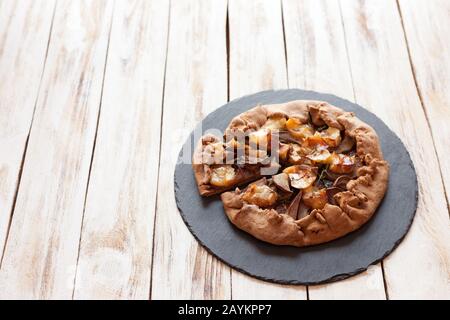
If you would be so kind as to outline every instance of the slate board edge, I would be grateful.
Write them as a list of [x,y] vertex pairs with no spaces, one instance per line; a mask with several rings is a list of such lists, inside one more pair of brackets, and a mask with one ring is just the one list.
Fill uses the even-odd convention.
[[[214,253],[211,249],[200,240],[187,220],[179,203],[176,191],[175,196],[176,204],[183,221],[192,235],[204,249],[226,265],[238,271],[255,278],[273,283],[291,285],[316,285],[334,282],[346,279],[366,271],[370,266],[379,263],[397,248],[408,232],[412,224],[417,210],[418,198],[418,183],[416,171],[410,155],[409,151],[398,136],[386,125],[386,127],[399,141],[405,148],[409,159],[409,165],[414,172],[415,180],[415,186],[414,184],[415,193],[414,206],[416,209],[403,234],[394,244],[391,249],[383,253],[380,257],[369,264],[350,272],[339,274],[313,282],[277,279],[268,277],[264,277],[253,274],[237,266],[233,265]],[[307,92],[323,96],[324,97],[337,98],[346,103],[358,106],[360,106],[348,100],[331,94],[318,92],[311,90],[289,89],[281,89],[279,90],[267,90],[239,97],[228,102],[207,115],[196,127],[200,125],[202,121],[210,117],[214,117],[214,114],[221,108],[231,103],[235,103],[239,100],[256,95],[269,94],[278,92],[295,91]],[[176,179],[176,173],[180,166],[175,166],[174,179],[174,186],[175,190],[180,190]],[[378,116],[366,109],[369,112],[380,121],[383,122]],[[188,143],[191,135],[190,134],[183,146]],[[179,156],[181,155],[182,151],[180,151]]]

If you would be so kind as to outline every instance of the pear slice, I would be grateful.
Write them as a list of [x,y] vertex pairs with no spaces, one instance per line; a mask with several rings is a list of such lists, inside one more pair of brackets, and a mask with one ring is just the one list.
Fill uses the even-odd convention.
[[236,179],[236,173],[234,168],[230,165],[224,165],[212,169],[211,171],[211,175],[210,184],[219,187],[228,187],[234,184]]
[[311,167],[303,165],[296,165],[285,168],[282,172],[288,174],[290,181],[291,186],[297,189],[304,189],[312,185],[316,179],[317,175]]
[[288,192],[292,192],[290,188],[289,182],[289,178],[288,174],[284,173],[279,173],[281,174],[274,175],[272,178],[273,181],[276,186],[282,190]]
[[276,192],[274,191],[268,186],[264,184],[260,185],[255,184],[251,184],[246,190],[242,196],[242,199],[247,202],[258,206],[262,208],[266,207],[270,207],[276,203],[278,197]]

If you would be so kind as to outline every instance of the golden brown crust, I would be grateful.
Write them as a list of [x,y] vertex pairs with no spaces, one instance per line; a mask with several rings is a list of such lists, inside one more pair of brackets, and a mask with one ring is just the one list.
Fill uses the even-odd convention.
[[377,134],[374,129],[350,113],[324,102],[318,101],[293,101],[283,104],[258,106],[234,118],[226,130],[239,130],[258,129],[267,121],[267,117],[275,113],[279,113],[291,118],[298,118],[303,123],[308,122],[310,114],[312,122],[316,125],[326,125],[346,131],[345,133],[356,140],[356,154],[363,159],[363,166],[357,170],[357,177],[347,183],[347,190],[336,194],[337,205],[328,204],[322,209],[314,209],[309,215],[297,220],[286,214],[280,214],[274,209],[264,209],[241,200],[241,191],[225,192],[221,196],[226,213],[231,222],[239,228],[266,242],[279,245],[306,246],[327,242],[345,235],[359,228],[371,218],[384,196],[388,185],[389,165],[383,158]]
[[204,147],[207,141],[212,142],[216,142],[220,140],[212,135],[208,135],[201,138],[196,147],[193,154],[192,161],[192,166],[200,195],[204,196],[208,196],[220,193],[227,190],[226,188],[221,188],[212,186],[209,184],[210,174],[210,170],[209,165],[204,163],[203,154]]

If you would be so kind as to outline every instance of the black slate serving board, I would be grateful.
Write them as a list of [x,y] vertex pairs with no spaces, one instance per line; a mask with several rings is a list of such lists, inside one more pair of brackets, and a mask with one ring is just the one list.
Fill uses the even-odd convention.
[[272,245],[259,240],[233,226],[226,217],[219,196],[208,198],[201,198],[198,193],[191,165],[182,163],[183,150],[194,150],[194,131],[188,139],[184,147],[190,146],[190,149],[182,149],[176,166],[174,180],[176,202],[185,223],[197,240],[211,253],[230,266],[251,276],[267,281],[285,284],[297,284],[310,285],[340,280],[362,272],[385,257],[396,248],[407,232],[413,220],[417,206],[418,188],[415,170],[408,152],[399,138],[377,117],[362,107],[337,96],[298,89],[261,92],[234,100],[211,113],[200,123],[203,132],[214,127],[223,131],[233,117],[259,104],[280,103],[298,99],[326,101],[347,111],[352,111],[362,120],[374,127],[379,136],[385,158],[390,164],[391,169],[388,190],[374,217],[360,229],[342,238],[324,244],[303,248]]

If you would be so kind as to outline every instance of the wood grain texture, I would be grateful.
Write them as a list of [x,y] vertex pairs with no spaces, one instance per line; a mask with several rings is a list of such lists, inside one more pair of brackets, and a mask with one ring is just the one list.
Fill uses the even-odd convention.
[[426,118],[420,103],[408,58],[408,54],[401,26],[399,14],[393,1],[375,1],[341,2],[345,31],[357,102],[368,107],[390,126],[401,138],[410,152],[417,172],[419,185],[419,203],[416,217],[410,231],[399,247],[384,260],[385,273],[388,295],[392,299],[419,298],[427,299],[440,298],[449,298],[450,290],[450,232],[448,214],[437,160]]
[[290,88],[301,88],[335,94],[349,100],[354,100],[352,82],[349,67],[341,18],[338,3],[332,0],[308,0],[300,2],[293,0],[283,0],[283,10],[287,55],[289,82]]
[[[448,41],[450,5],[447,0],[407,0],[352,1],[314,0],[228,0],[229,26],[229,85],[227,89],[227,0],[187,0],[161,1],[132,0],[60,1],[0,0],[0,167],[0,255],[5,251],[0,270],[0,298],[94,298],[215,299],[306,299],[306,287],[277,285],[260,281],[231,270],[199,246],[182,221],[175,204],[173,189],[173,172],[179,149],[194,126],[207,114],[227,101],[227,90],[231,99],[262,90],[295,87],[333,93],[361,104],[382,118],[402,139],[411,153],[418,174],[420,194],[417,216],[405,240],[384,262],[385,280],[388,298],[450,299],[450,225],[448,201],[450,197],[450,166],[445,158],[449,150],[450,46]],[[385,299],[381,267],[377,265],[360,275],[332,284],[309,287],[309,299]]]
[[449,106],[450,98],[450,43],[449,39],[450,31],[450,1],[440,0],[431,2],[423,0],[413,0],[411,1],[399,1],[399,7],[402,16],[416,81],[431,129],[438,157],[447,197],[447,205],[450,198],[450,163],[447,158],[450,147],[450,110]]
[[0,2],[0,150],[3,150],[0,154],[0,258],[3,252],[18,182],[22,159],[32,119],[44,65],[47,47],[55,3],[54,1],[46,1],[41,4],[31,0],[8,0]]
[[175,203],[173,182],[175,163],[182,145],[195,125],[207,114],[227,101],[226,5],[226,1],[189,1],[183,0],[171,2],[168,55],[165,88],[161,151],[155,230],[152,287],[152,299],[225,299],[230,298],[230,269],[216,259],[199,246],[183,222]]
[[[353,89],[339,5],[338,1],[330,0],[321,1],[313,0],[303,1],[283,0],[283,10],[287,55],[289,82],[291,89],[295,87],[334,94],[353,101]],[[362,274],[345,280],[330,284],[314,286],[309,286],[309,299],[386,299],[385,295],[381,265],[377,264]]]
[[[281,5],[280,1],[261,1],[229,0],[230,66],[230,100],[247,94],[268,89],[287,88],[287,82],[286,63],[283,36]],[[232,299],[306,299],[306,286],[289,286],[273,284],[255,279],[233,270],[232,275]]]
[[158,170],[162,97],[169,11],[169,2],[141,0],[126,1],[120,0],[115,3],[114,16],[108,53],[104,89],[95,150],[89,184],[83,225],[74,299],[149,299],[150,285],[153,228]]
[[112,1],[59,1],[56,10],[52,38],[48,54],[48,61],[39,95],[14,214],[0,275],[0,298],[54,298],[69,299],[72,295],[82,218],[83,207],[98,113],[112,8]]

